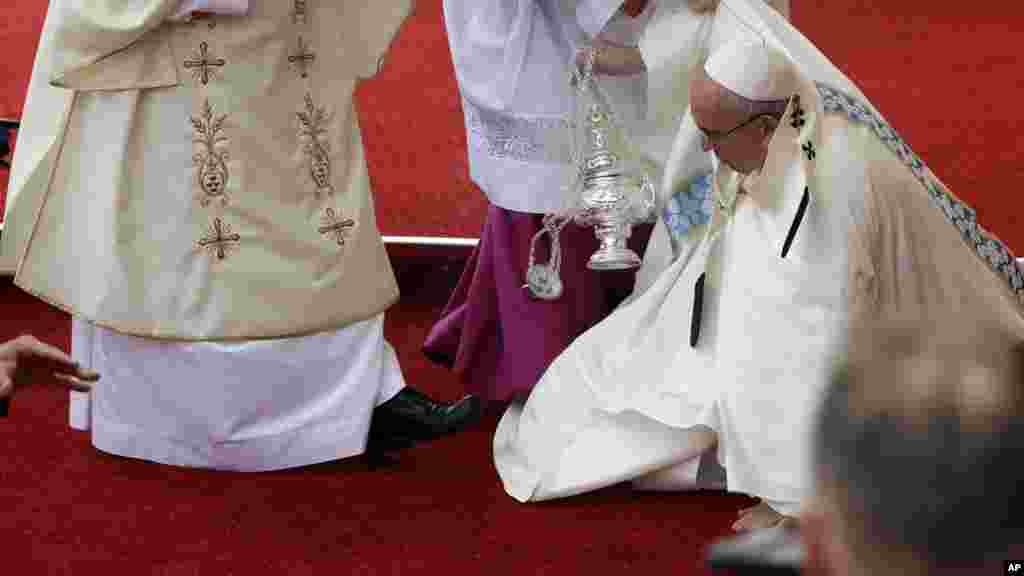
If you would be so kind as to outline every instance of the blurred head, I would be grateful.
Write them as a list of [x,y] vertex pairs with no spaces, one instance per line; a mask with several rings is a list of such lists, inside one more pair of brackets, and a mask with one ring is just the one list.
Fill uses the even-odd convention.
[[1021,497],[1017,494],[1024,485],[1024,409],[1021,391],[1024,373],[1024,349],[1008,344],[1005,337],[972,333],[947,334],[919,324],[893,323],[852,333],[847,361],[836,373],[817,419],[815,445],[816,496],[801,520],[808,553],[808,571],[842,576],[866,574],[927,575],[977,573],[991,562],[1000,565],[1021,535]]

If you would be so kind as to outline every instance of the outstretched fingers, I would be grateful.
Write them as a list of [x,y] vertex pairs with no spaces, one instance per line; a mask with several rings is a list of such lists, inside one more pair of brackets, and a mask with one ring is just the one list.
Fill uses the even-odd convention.
[[25,368],[33,372],[46,371],[58,376],[63,375],[70,376],[86,382],[96,382],[99,378],[99,374],[92,370],[81,366],[68,355],[57,347],[31,336],[24,336],[17,339],[16,360],[18,364],[25,363]]

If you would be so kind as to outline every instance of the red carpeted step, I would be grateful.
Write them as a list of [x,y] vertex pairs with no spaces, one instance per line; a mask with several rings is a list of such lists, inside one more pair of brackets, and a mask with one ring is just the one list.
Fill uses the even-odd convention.
[[[103,455],[90,448],[87,435],[66,428],[66,393],[56,387],[34,387],[18,395],[10,417],[0,424],[0,538],[5,574],[127,572],[166,574],[433,574],[442,571],[500,575],[636,572],[702,573],[703,547],[724,532],[745,498],[718,494],[638,495],[622,486],[562,502],[521,506],[504,493],[491,461],[491,440],[497,413],[467,432],[406,453],[394,468],[371,470],[355,459],[299,470],[251,475],[177,469]],[[459,256],[420,257],[400,254],[393,258],[404,297],[387,315],[386,334],[395,347],[409,383],[449,400],[462,394],[449,372],[426,363],[418,349],[462,268]],[[66,349],[70,340],[67,316],[29,297],[4,280],[0,284],[0,340],[28,330]]]

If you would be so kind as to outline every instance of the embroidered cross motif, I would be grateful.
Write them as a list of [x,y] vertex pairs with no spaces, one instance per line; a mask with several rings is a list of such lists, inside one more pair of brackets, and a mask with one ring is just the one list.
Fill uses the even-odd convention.
[[304,150],[309,161],[310,176],[317,188],[317,194],[325,192],[331,195],[334,191],[331,181],[331,169],[329,151],[329,145],[323,138],[327,132],[325,125],[330,121],[331,117],[323,107],[316,107],[310,95],[305,96],[306,109],[297,113],[300,124],[300,136],[306,140]]
[[344,246],[347,233],[355,226],[354,220],[350,219],[341,220],[332,208],[328,207],[322,220],[323,224],[318,230],[320,234],[334,237],[338,246]]
[[803,126],[806,122],[804,117],[805,111],[800,105],[800,100],[799,95],[793,95],[794,105],[791,117],[791,126],[796,129],[798,129]]
[[203,85],[207,85],[211,77],[216,77],[216,72],[215,68],[222,67],[226,64],[225,60],[220,58],[212,59],[208,52],[209,46],[205,41],[200,44],[200,49],[198,54],[194,54],[192,60],[186,60],[184,63],[185,68],[191,69],[194,78],[200,80]]
[[219,260],[223,260],[233,249],[237,248],[241,238],[239,234],[232,234],[230,226],[224,223],[220,218],[216,218],[208,231],[207,235],[198,241],[199,246],[208,250],[212,255],[216,255]]
[[220,199],[223,205],[228,201],[227,186],[230,174],[226,163],[228,152],[218,148],[229,141],[222,133],[227,114],[215,116],[208,100],[205,100],[202,114],[198,117],[192,116],[190,119],[195,135],[192,142],[201,146],[203,150],[193,156],[193,165],[198,167],[198,183],[203,194],[200,198],[200,204],[205,207],[214,199]]
[[307,10],[307,0],[294,0],[293,18],[294,24],[304,24],[306,20]]
[[316,54],[310,51],[300,35],[298,43],[298,49],[296,53],[288,57],[288,61],[298,69],[302,78],[308,78],[308,69],[310,65],[316,58]]
[[802,149],[807,156],[808,160],[813,160],[816,154],[812,142],[808,141],[802,146]]

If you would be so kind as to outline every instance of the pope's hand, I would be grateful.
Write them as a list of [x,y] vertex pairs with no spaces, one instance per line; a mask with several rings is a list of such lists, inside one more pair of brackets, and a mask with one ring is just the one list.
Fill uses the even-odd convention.
[[18,387],[44,380],[58,380],[73,390],[87,392],[91,390],[91,383],[99,380],[99,374],[91,370],[82,367],[59,349],[26,334],[15,339],[0,344],[0,399],[10,398]]

